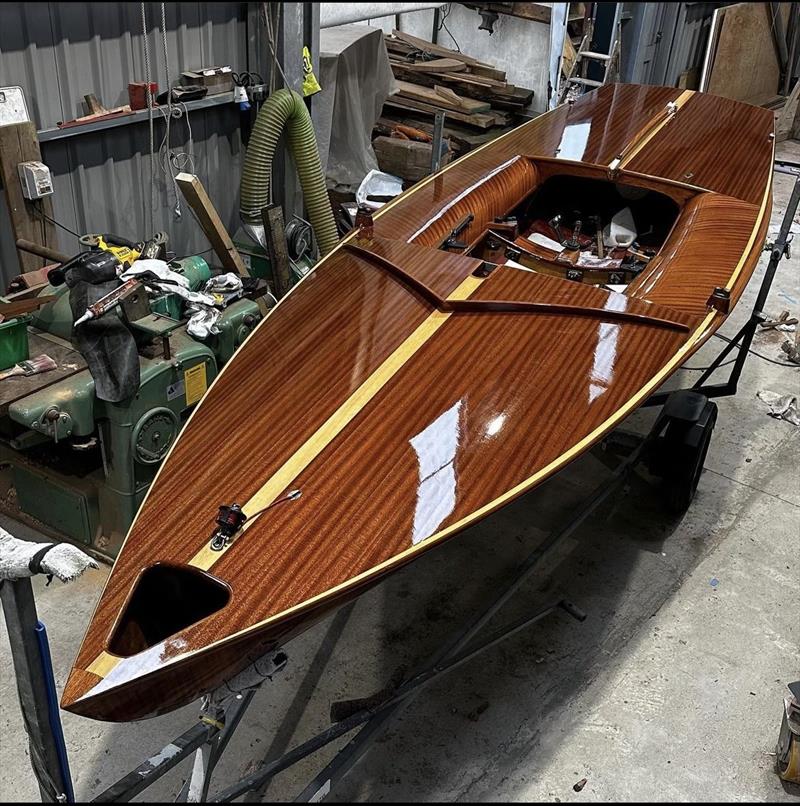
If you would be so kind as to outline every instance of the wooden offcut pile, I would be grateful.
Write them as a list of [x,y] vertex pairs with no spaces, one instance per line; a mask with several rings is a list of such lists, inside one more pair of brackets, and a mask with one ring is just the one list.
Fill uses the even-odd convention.
[[443,110],[446,116],[444,133],[450,149],[444,162],[494,138],[515,123],[515,114],[523,111],[532,101],[534,91],[518,87],[506,81],[506,72],[468,55],[394,30],[385,40],[398,91],[385,102],[382,118],[377,123],[373,145],[381,168],[413,183],[430,172],[431,137],[436,113]]

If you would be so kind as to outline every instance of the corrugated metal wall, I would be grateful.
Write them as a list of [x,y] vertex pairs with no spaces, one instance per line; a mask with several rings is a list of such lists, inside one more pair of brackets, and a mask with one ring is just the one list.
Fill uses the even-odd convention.
[[729,3],[697,2],[681,3],[681,13],[678,19],[664,82],[671,86],[676,84],[681,74],[692,67],[702,66],[709,35],[711,20],[715,8]]
[[[83,96],[92,91],[108,108],[128,102],[127,84],[145,78],[141,3],[1,3],[0,8],[0,85],[22,85],[31,117],[40,130],[86,113],[82,104]],[[135,238],[146,236],[150,200],[149,125],[145,122],[41,143],[43,158],[54,173],[54,217],[78,232],[109,231]],[[215,64],[230,64],[234,70],[248,70],[256,37],[249,32],[247,3],[166,3],[166,19],[168,66],[173,85],[183,70]],[[238,108],[232,103],[190,113],[195,172],[201,177],[226,226],[236,230],[241,149]],[[180,222],[173,217],[174,195],[164,176],[157,167],[155,228],[168,230],[173,248],[180,254],[203,251],[209,246],[186,206]],[[146,3],[152,78],[164,89],[166,80],[160,3]],[[16,263],[7,220],[1,221],[3,275],[16,274]],[[172,148],[189,151],[189,131],[185,118],[172,124]],[[155,146],[157,150],[166,130],[162,117],[155,115]],[[62,251],[77,252],[75,238],[61,232]]]

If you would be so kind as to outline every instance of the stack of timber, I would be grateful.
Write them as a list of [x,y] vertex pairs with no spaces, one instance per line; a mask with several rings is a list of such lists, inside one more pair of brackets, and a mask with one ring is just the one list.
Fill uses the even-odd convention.
[[[413,184],[430,174],[432,159],[433,126],[423,127],[414,120],[406,123],[381,117],[376,123],[373,131],[374,137],[372,144],[379,166],[383,171],[402,178],[407,185]],[[445,138],[445,151],[439,164],[443,166],[452,160],[453,153],[452,145],[449,138]]]
[[380,167],[410,182],[416,182],[427,173],[425,166],[430,166],[431,138],[435,116],[440,110],[446,114],[444,133],[449,148],[446,160],[461,155],[497,137],[516,123],[516,113],[522,113],[532,101],[534,91],[518,87],[506,81],[506,72],[466,54],[395,30],[385,40],[391,66],[396,80],[397,90],[385,103],[382,117],[376,125],[373,145]]
[[505,72],[468,55],[398,31],[393,31],[385,39],[391,65],[399,87],[398,93],[388,102],[433,115],[439,109],[444,109],[451,120],[482,130],[510,124],[515,112],[522,112],[531,102],[534,91],[514,86],[507,82]]

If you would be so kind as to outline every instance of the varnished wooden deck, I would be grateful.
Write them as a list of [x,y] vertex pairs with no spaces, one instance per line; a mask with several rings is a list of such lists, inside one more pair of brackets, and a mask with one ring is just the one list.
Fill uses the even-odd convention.
[[[718,98],[666,88],[617,85],[601,90],[527,124],[452,165],[385,207],[375,222],[375,242],[338,247],[279,305],[228,365],[176,442],[134,524],[84,639],[64,695],[63,707],[95,718],[124,720],[153,715],[190,701],[364,587],[539,483],[594,443],[655,390],[725,319],[705,305],[714,286],[727,286],[737,300],[756,265],[768,222],[773,144],[771,112]],[[476,217],[462,237],[467,241],[529,194],[537,180],[537,159],[602,175],[618,159],[621,180],[668,188],[686,204],[661,254],[623,295],[502,267],[483,278],[473,275],[476,261],[434,249],[468,211]],[[202,568],[231,588],[227,607],[139,654],[123,659],[108,652],[108,639],[141,571],[159,561]],[[219,505],[239,501],[251,515],[293,489],[303,495],[255,517],[226,551],[213,553],[207,546]],[[665,104],[681,99],[676,115],[664,116]],[[590,309],[570,316],[569,305]]]

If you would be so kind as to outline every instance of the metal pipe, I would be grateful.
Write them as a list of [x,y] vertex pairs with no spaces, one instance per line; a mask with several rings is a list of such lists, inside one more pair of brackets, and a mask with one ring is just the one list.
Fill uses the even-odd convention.
[[74,803],[75,799],[65,740],[61,721],[48,638],[46,628],[42,622],[38,621],[35,629],[35,633],[39,647],[42,664],[42,673],[48,697],[48,709],[50,726],[58,758],[62,781],[65,788],[66,799],[68,803]]
[[65,262],[70,259],[70,256],[52,249],[24,239],[16,239],[16,247],[20,250],[33,254],[48,260],[52,260],[61,263]]
[[422,10],[441,8],[445,3],[427,3],[320,3],[320,28],[334,27],[340,25]]
[[436,112],[435,117],[431,156],[431,173],[437,173],[441,166],[443,138],[445,119],[445,111],[441,110]]
[[549,88],[548,109],[554,109],[558,104],[559,99],[561,62],[564,44],[567,32],[568,3],[553,3],[552,6],[549,36],[549,57],[548,61],[549,81]]

